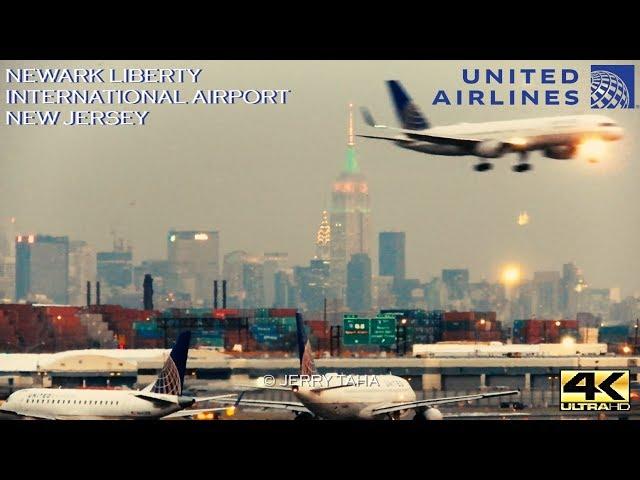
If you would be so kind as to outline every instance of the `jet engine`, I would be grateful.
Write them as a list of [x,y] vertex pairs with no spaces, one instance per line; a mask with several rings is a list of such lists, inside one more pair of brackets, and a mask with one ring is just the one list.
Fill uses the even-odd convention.
[[440,410],[439,410],[435,408],[430,408],[425,412],[425,416],[427,420],[443,420],[443,415]]
[[475,145],[474,150],[474,154],[480,157],[485,158],[496,158],[502,156],[505,150],[505,146],[502,142],[494,140],[487,140],[479,143]]
[[549,147],[544,150],[544,156],[548,158],[555,159],[571,159],[575,156],[577,149],[574,145],[561,145]]
[[423,408],[417,409],[413,420],[418,422],[427,420],[431,421],[436,420],[443,420],[443,415],[439,409],[431,407],[424,410],[424,406]]

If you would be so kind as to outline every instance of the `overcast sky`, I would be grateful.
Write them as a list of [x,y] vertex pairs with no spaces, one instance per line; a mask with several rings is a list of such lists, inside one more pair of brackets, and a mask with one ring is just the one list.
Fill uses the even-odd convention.
[[[203,67],[198,85],[147,85],[142,88],[181,88],[187,96],[196,89],[292,89],[287,105],[256,106],[158,105],[113,108],[151,111],[146,127],[0,127],[0,218],[4,225],[14,215],[18,231],[64,235],[87,241],[99,250],[111,248],[110,229],[119,229],[132,243],[136,260],[166,257],[166,233],[170,228],[220,230],[222,255],[234,249],[289,252],[292,265],[307,263],[314,253],[314,239],[323,209],[329,206],[331,185],[344,162],[348,102],[370,107],[380,123],[396,124],[383,80],[400,78],[433,125],[593,112],[588,107],[588,74],[591,62],[568,62],[288,61],[195,62],[2,62],[2,82],[7,67]],[[523,175],[511,172],[512,156],[495,160],[495,170],[482,174],[472,172],[473,157],[439,157],[403,150],[385,142],[357,139],[358,160],[370,186],[375,252],[377,258],[377,233],[385,229],[407,232],[407,275],[425,280],[449,267],[469,267],[472,280],[495,279],[504,263],[519,262],[527,276],[542,270],[560,270],[563,263],[572,260],[583,270],[588,283],[597,287],[621,287],[624,295],[640,291],[640,175],[638,133],[640,110],[605,112],[627,130],[624,140],[608,145],[607,160],[596,166],[583,161],[556,161],[532,155],[535,171]],[[501,67],[570,67],[579,70],[581,107],[430,106],[436,90],[462,88],[461,67]],[[519,212],[530,214],[530,225],[517,226]],[[356,132],[370,133],[356,113]],[[497,85],[498,92],[506,92],[510,87]],[[99,84],[89,88],[114,88]]]

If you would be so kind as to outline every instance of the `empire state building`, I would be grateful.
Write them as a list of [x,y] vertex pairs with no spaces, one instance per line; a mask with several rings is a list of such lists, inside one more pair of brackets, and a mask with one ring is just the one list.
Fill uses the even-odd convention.
[[365,177],[361,174],[356,155],[354,136],[352,104],[349,104],[349,116],[348,139],[344,168],[333,184],[330,214],[331,235],[330,250],[330,272],[331,290],[335,299],[344,300],[346,288],[347,265],[352,255],[360,253],[369,254],[371,237],[370,233],[370,201],[368,184]]

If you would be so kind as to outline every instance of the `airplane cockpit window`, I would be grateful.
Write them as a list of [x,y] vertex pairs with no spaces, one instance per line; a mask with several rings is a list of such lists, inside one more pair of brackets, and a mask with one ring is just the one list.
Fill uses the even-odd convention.
[[613,122],[603,122],[599,123],[599,126],[604,127],[613,127],[617,126],[617,124]]

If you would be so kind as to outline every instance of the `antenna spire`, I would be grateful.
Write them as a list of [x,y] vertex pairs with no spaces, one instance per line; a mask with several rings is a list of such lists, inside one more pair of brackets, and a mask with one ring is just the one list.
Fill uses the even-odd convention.
[[348,135],[348,146],[352,147],[355,146],[354,136],[353,119],[353,104],[349,102],[349,114]]

